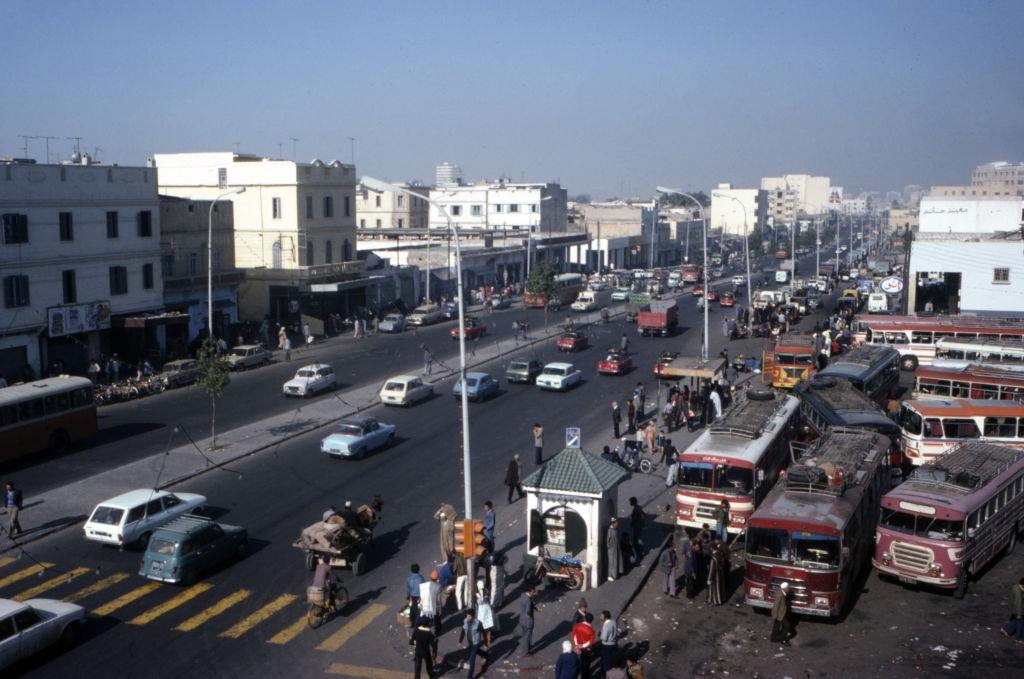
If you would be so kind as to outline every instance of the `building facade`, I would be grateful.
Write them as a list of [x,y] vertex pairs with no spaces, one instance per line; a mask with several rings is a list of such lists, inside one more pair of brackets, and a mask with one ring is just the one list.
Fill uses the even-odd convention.
[[919,226],[919,216],[917,208],[890,208],[887,217],[887,228],[889,233],[896,234],[908,231],[917,231]]
[[1005,161],[997,161],[979,165],[973,170],[971,184],[972,188],[980,188],[990,195],[1002,197],[1014,196],[1019,197],[1024,197],[1024,162],[1013,163]]
[[908,308],[914,313],[924,312],[1019,318],[1024,317],[1024,270],[1020,255],[1022,243],[1018,232],[986,236],[971,234],[919,234],[919,238],[912,243],[907,280],[908,292]]
[[392,191],[370,191],[360,184],[355,193],[357,225],[359,229],[428,229],[429,210],[426,198],[430,191],[429,187],[403,183],[398,185],[425,196],[423,199]]
[[[761,181],[761,189],[767,191],[768,209],[768,216],[778,223],[793,224],[799,215],[813,216],[822,214],[835,206],[837,202],[835,192],[831,186],[829,177],[800,174],[791,174],[778,177],[764,177]],[[838,203],[842,200],[841,189],[838,195]]]
[[463,181],[462,170],[460,166],[445,162],[435,167],[435,185],[438,187],[449,187],[462,185]]
[[950,234],[989,234],[1019,229],[1024,220],[1024,199],[980,200],[945,199],[933,197],[926,197],[920,202],[919,221],[920,233]]
[[729,184],[721,184],[712,192],[711,213],[709,228],[727,235],[743,236],[757,228],[764,229],[768,213],[768,191],[761,189],[744,189],[734,188]]
[[123,360],[135,361],[164,343],[165,322],[158,321],[163,304],[163,285],[160,273],[160,218],[155,170],[143,167],[114,167],[91,164],[87,156],[75,164],[45,165],[27,161],[0,162],[0,211],[3,228],[0,261],[4,298],[0,316],[0,373],[10,382],[56,370],[84,374],[90,360],[103,361],[117,352]]
[[[430,193],[431,200],[444,207],[459,230],[521,231],[526,233],[543,234],[565,233],[568,229],[567,202],[567,191],[555,183],[514,183],[504,180],[432,189]],[[434,205],[429,205],[429,228],[434,229],[448,229],[447,220]]]

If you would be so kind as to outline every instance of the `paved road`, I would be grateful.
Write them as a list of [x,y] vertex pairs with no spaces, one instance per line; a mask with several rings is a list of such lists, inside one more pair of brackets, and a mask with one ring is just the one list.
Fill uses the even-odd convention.
[[[140,555],[87,544],[76,530],[67,530],[31,544],[19,560],[0,565],[0,596],[9,597],[33,588],[39,596],[76,597],[85,607],[105,614],[89,622],[87,639],[79,646],[56,657],[40,658],[19,668],[28,677],[107,677],[114,671],[133,677],[217,676],[250,678],[254,673],[308,676],[399,677],[382,671],[409,670],[408,649],[393,617],[403,597],[402,585],[409,562],[432,563],[439,559],[433,511],[443,500],[461,506],[462,488],[458,410],[447,389],[431,401],[410,409],[374,409],[374,413],[398,426],[398,445],[357,462],[329,459],[318,452],[318,431],[187,482],[180,490],[207,494],[213,512],[226,522],[246,525],[252,537],[251,553],[187,589],[163,585],[153,589],[136,574]],[[533,470],[529,426],[537,420],[547,427],[546,453],[559,451],[564,426],[581,426],[585,447],[596,449],[608,441],[608,401],[625,396],[638,379],[656,391],[650,367],[666,347],[696,354],[701,320],[689,299],[683,306],[683,332],[671,339],[630,337],[638,369],[626,377],[597,376],[593,367],[605,345],[615,343],[623,330],[636,333],[633,327],[615,323],[598,327],[594,347],[574,357],[586,372],[585,384],[565,394],[539,392],[535,387],[505,386],[497,399],[470,406],[475,499],[494,498],[499,512],[499,543],[509,549],[511,570],[521,562],[521,538],[509,544],[502,536],[522,535],[525,505],[506,506],[502,482],[505,464],[513,453],[522,453],[525,474]],[[358,504],[379,491],[385,499],[385,522],[377,532],[374,568],[363,577],[344,576],[354,602],[345,616],[314,632],[304,626],[302,596],[309,579],[299,553],[290,546],[301,527],[317,519],[324,507],[351,499]],[[721,341],[719,308],[711,307],[712,350],[717,353]],[[501,619],[510,630],[514,605],[507,604]],[[733,351],[751,352],[756,342],[733,343]],[[553,343],[538,350],[544,360],[555,358]],[[455,642],[449,634],[442,649],[450,651]],[[55,564],[39,574],[38,562]],[[510,591],[519,582],[515,574],[509,580]]]

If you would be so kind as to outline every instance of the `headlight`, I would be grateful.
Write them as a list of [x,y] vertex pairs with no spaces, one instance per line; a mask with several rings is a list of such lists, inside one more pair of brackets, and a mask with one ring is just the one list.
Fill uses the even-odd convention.
[[692,507],[688,505],[684,505],[678,508],[678,512],[679,516],[684,517],[690,517],[692,512]]
[[941,566],[936,563],[931,563],[929,566],[929,573],[934,574],[932,575],[937,575],[941,574]]
[[830,602],[828,598],[823,596],[815,596],[814,601],[814,605],[820,607],[826,607],[830,606]]
[[884,564],[887,565],[892,562],[892,554],[889,552],[884,552],[881,556],[881,558]]
[[746,520],[744,516],[735,516],[733,517],[732,518],[732,522],[736,524],[745,524]]
[[751,587],[749,590],[749,594],[751,598],[759,599],[763,599],[764,595],[764,590],[760,587]]

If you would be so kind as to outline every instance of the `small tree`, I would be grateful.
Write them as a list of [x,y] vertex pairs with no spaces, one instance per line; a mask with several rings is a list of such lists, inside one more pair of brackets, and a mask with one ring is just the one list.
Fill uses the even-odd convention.
[[532,268],[526,281],[525,288],[526,292],[531,294],[544,296],[545,302],[545,327],[547,327],[548,321],[547,311],[552,300],[556,298],[558,294],[558,289],[555,283],[555,273],[552,267],[546,262],[540,262]]
[[224,358],[218,355],[216,346],[208,337],[201,345],[197,353],[197,361],[201,371],[197,384],[206,391],[210,398],[211,412],[211,438],[210,451],[217,450],[215,422],[216,401],[230,382],[230,366]]

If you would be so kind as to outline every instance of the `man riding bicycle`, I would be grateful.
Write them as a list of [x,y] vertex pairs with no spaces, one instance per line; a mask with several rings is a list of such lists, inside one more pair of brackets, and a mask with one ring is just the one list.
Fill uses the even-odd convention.
[[336,593],[341,583],[330,566],[329,557],[325,556],[321,556],[318,561],[315,570],[312,585],[312,587],[321,589],[326,592],[329,606],[334,606]]

